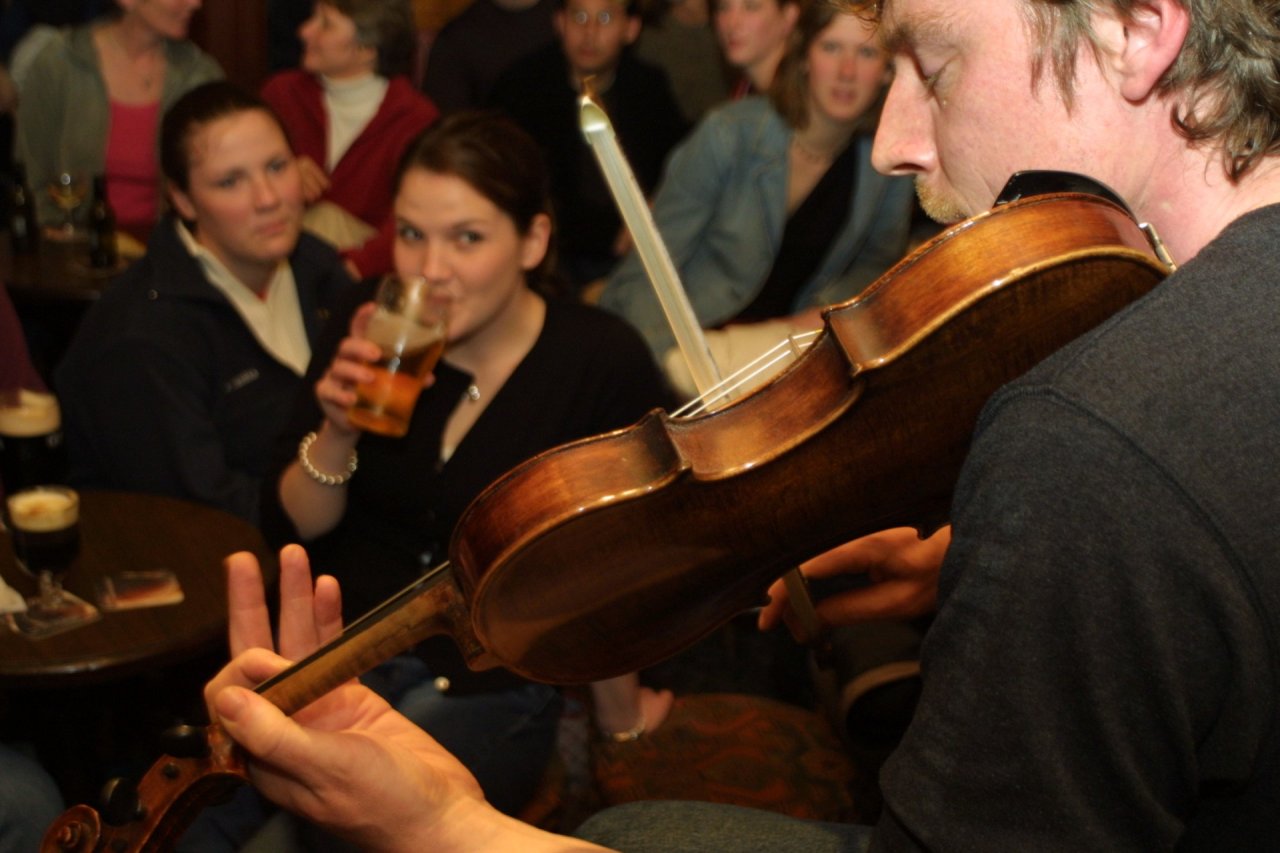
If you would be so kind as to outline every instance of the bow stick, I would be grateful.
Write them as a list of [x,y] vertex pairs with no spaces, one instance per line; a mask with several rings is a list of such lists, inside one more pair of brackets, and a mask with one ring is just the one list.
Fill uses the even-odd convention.
[[[669,253],[660,237],[647,202],[622,151],[607,113],[594,97],[588,77],[580,100],[580,129],[595,155],[650,280],[704,405],[728,401],[717,366],[712,358],[704,335]],[[793,627],[798,642],[816,644],[824,632],[803,577],[796,568],[783,575],[792,608],[799,621],[799,630]]]

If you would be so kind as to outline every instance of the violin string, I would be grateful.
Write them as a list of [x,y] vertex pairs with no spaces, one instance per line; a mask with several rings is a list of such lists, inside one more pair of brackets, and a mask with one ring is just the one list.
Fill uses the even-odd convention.
[[738,393],[752,387],[764,378],[769,378],[777,372],[776,366],[796,359],[813,344],[822,330],[812,331],[792,334],[741,368],[735,371],[704,393],[693,399],[672,413],[672,417],[683,418],[698,416],[711,410],[715,404],[729,401]]

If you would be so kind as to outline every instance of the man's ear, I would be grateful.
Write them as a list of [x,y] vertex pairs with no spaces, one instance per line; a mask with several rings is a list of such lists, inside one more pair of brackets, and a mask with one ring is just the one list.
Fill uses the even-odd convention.
[[638,15],[629,15],[625,18],[626,30],[624,43],[629,46],[636,41],[641,33],[643,24],[642,18]]
[[1140,102],[1152,93],[1157,83],[1175,62],[1184,45],[1190,25],[1190,12],[1179,0],[1142,0],[1126,15],[1110,10],[1096,13],[1093,23],[1105,51],[1107,64],[1118,77],[1121,95],[1132,102]]

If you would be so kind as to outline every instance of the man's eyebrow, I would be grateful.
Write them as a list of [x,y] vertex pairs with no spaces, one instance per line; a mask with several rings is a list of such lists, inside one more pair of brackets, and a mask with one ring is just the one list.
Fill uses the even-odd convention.
[[890,16],[882,24],[880,39],[885,49],[891,54],[913,52],[921,46],[935,46],[953,41],[951,28],[946,17],[939,13],[928,15],[921,15],[900,19]]

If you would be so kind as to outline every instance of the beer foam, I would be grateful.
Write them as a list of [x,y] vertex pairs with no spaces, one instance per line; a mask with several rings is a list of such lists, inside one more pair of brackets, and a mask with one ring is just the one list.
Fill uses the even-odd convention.
[[43,435],[56,431],[60,425],[60,412],[56,397],[51,394],[21,388],[16,404],[0,404],[0,435],[5,435],[15,438],[22,438]]
[[30,532],[47,532],[65,529],[78,521],[78,498],[74,491],[36,488],[16,493],[8,497],[7,501],[10,520],[15,527]]
[[423,327],[413,318],[395,314],[379,307],[370,317],[365,334],[367,338],[385,348],[400,352],[421,349],[438,340],[444,335],[444,324],[440,323],[430,327]]

